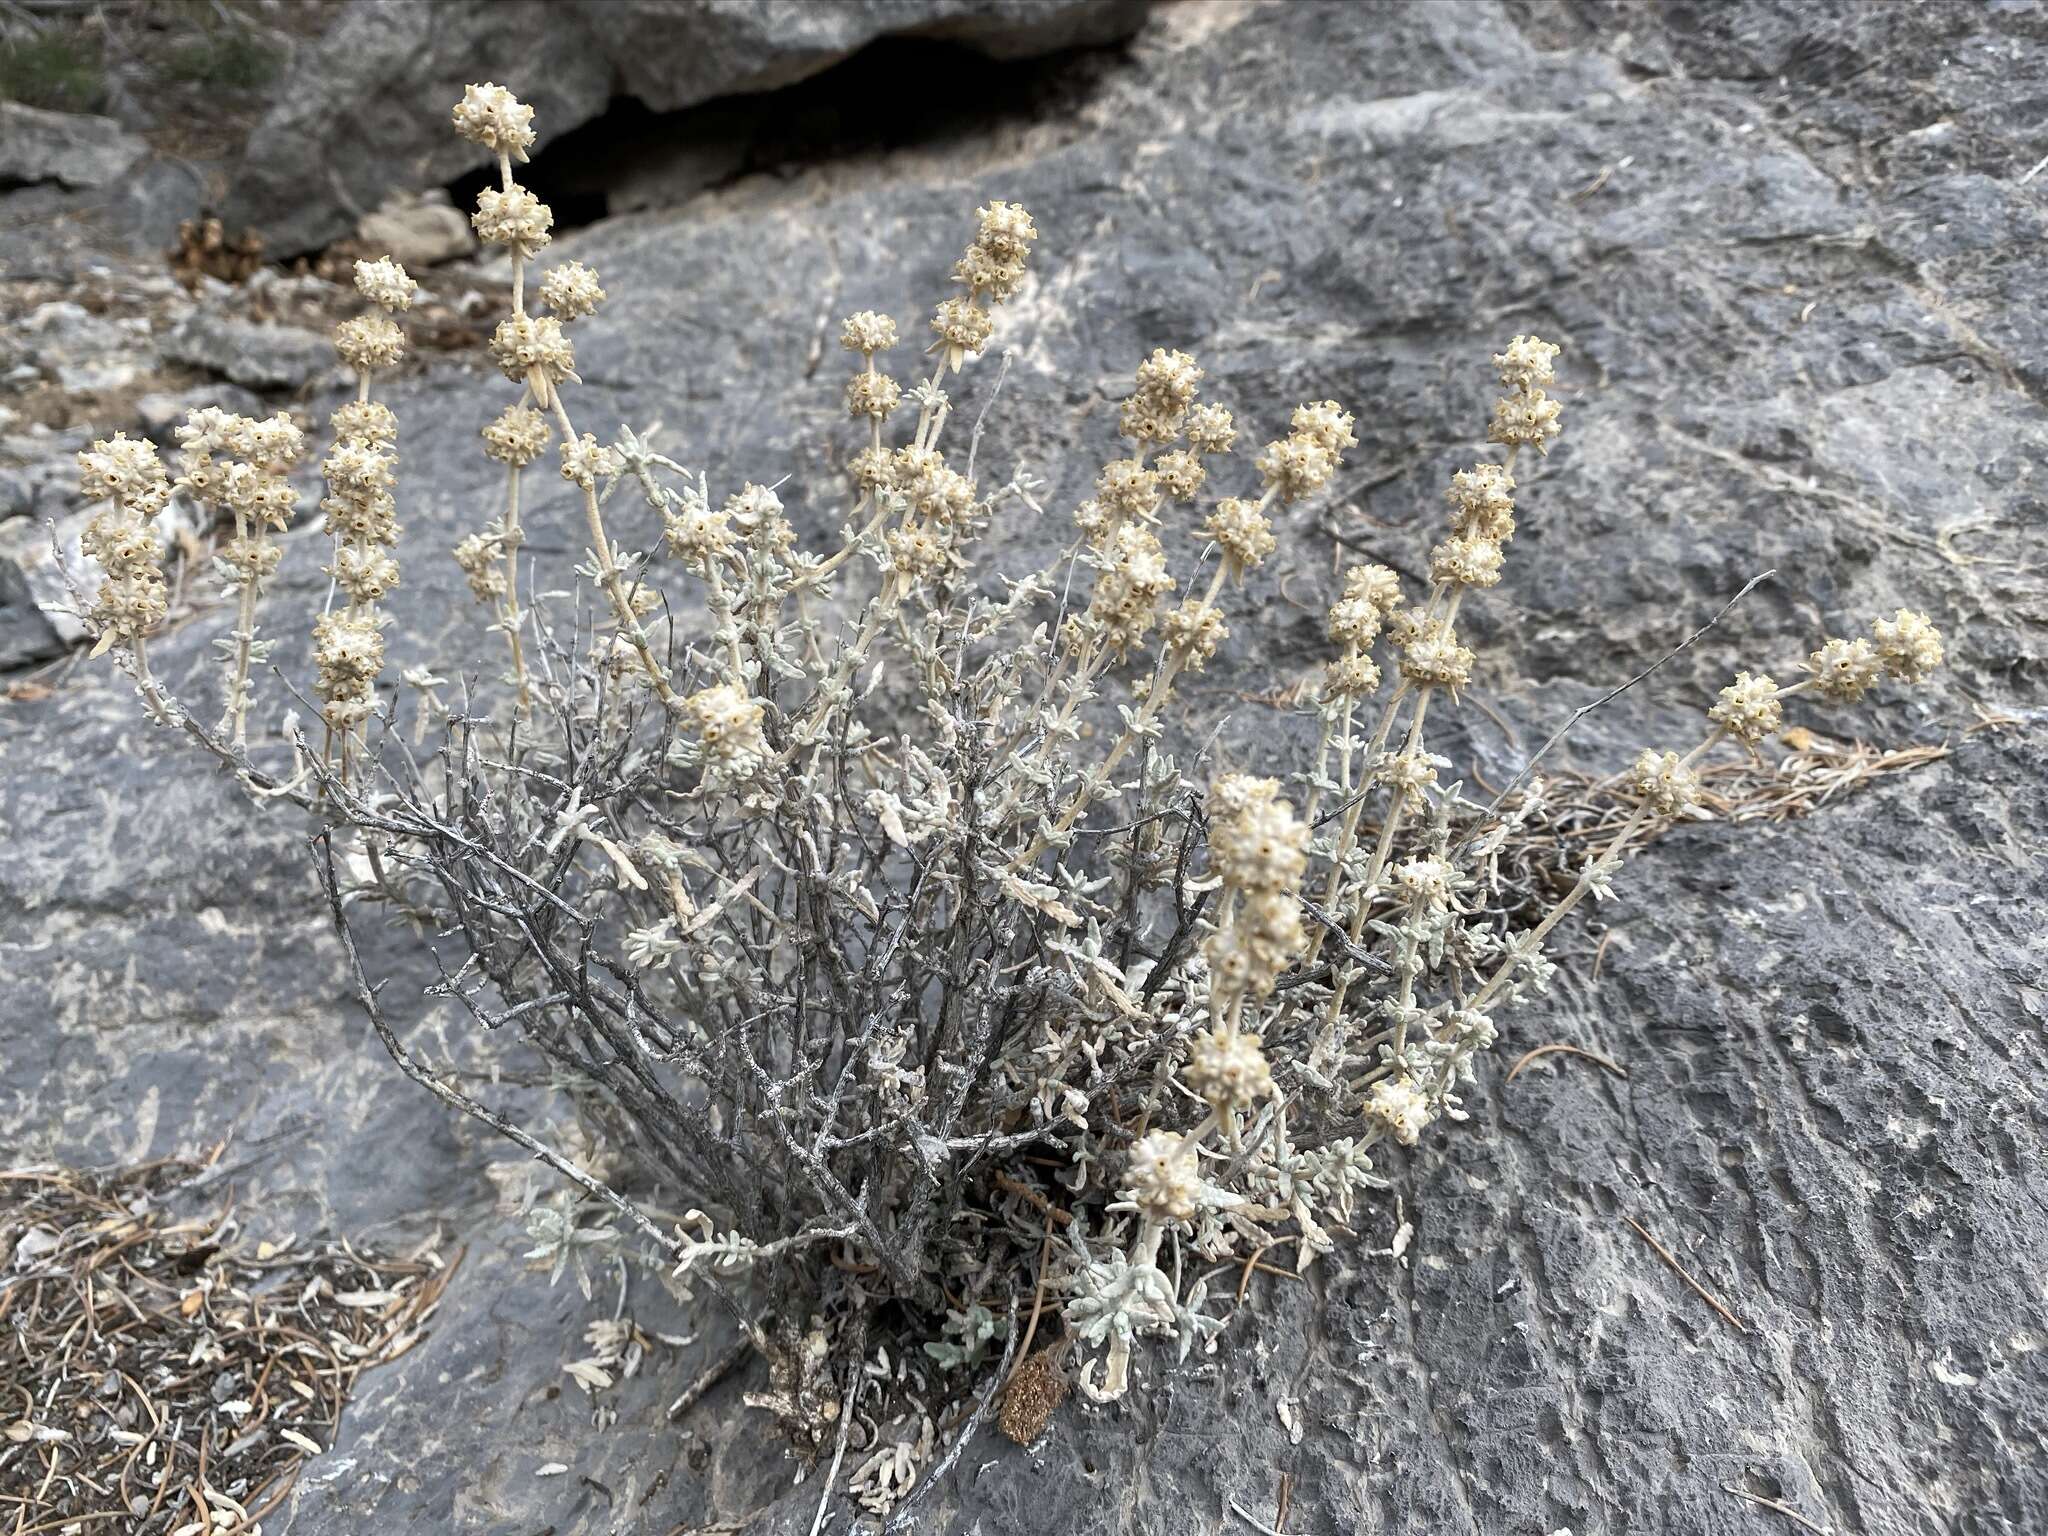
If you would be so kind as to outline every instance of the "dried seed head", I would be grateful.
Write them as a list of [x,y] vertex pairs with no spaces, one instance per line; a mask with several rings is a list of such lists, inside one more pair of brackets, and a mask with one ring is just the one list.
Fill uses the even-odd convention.
[[336,730],[348,731],[368,717],[374,708],[374,682],[384,662],[384,646],[380,622],[374,609],[334,609],[316,619],[314,629],[317,690],[326,701],[322,714]]
[[1038,230],[1023,205],[993,200],[977,210],[978,231],[975,243],[999,259],[1021,261],[1028,257],[1030,244],[1038,238]]
[[1159,416],[1178,422],[1194,401],[1204,372],[1192,357],[1182,352],[1156,349],[1149,358],[1140,364],[1136,372],[1134,397]]
[[664,532],[668,550],[695,574],[707,577],[714,566],[727,561],[737,549],[738,541],[727,512],[714,510],[693,492],[685,498],[680,512],[671,512],[664,517]]
[[1325,700],[1342,700],[1363,698],[1377,691],[1382,680],[1380,668],[1366,655],[1352,655],[1334,659],[1326,664],[1321,694]]
[[1158,474],[1146,468],[1134,458],[1109,462],[1098,476],[1095,499],[1113,519],[1151,520],[1159,505],[1162,495]]
[[1362,650],[1371,646],[1380,631],[1383,617],[1379,608],[1363,597],[1345,596],[1340,598],[1329,608],[1325,630],[1333,642]]
[[395,415],[382,401],[348,401],[337,408],[330,417],[330,426],[337,439],[364,446],[386,446],[395,442],[398,426]]
[[682,705],[683,718],[697,734],[703,749],[706,783],[717,787],[747,780],[765,764],[769,750],[762,728],[763,706],[735,684],[720,684],[691,695]]
[[456,544],[452,552],[453,558],[468,580],[474,598],[479,602],[494,602],[504,597],[508,588],[503,562],[503,551],[500,539],[491,533],[470,534]]
[[943,300],[935,310],[931,326],[938,339],[929,350],[943,354],[948,369],[957,372],[967,356],[980,354],[993,333],[993,319],[989,312],[968,299],[956,298]]
[[525,384],[536,373],[549,388],[574,376],[574,351],[557,318],[523,314],[509,317],[496,326],[488,348],[493,361],[510,381]]
[[1200,458],[1193,452],[1182,450],[1161,454],[1155,463],[1154,470],[1159,488],[1168,497],[1177,502],[1185,503],[1193,500],[1203,485],[1206,473]]
[[1124,523],[1111,534],[1104,552],[1108,563],[1096,576],[1089,612],[1113,652],[1120,656],[1141,643],[1157,621],[1158,603],[1176,584],[1167,570],[1163,548],[1151,530],[1139,523]]
[[1389,872],[1395,888],[1410,902],[1439,911],[1448,907],[1452,893],[1453,872],[1449,866],[1439,860],[1415,858],[1392,866]]
[[1243,892],[1291,892],[1297,889],[1306,869],[1308,829],[1298,821],[1291,806],[1279,796],[1278,781],[1232,774],[1217,781],[1210,794],[1212,817],[1210,845],[1212,864],[1228,888]]
[[351,543],[338,546],[327,570],[341,590],[355,603],[379,602],[400,582],[398,563],[381,547]]
[[924,527],[909,526],[890,530],[884,540],[888,550],[891,568],[907,581],[918,582],[937,576],[948,567],[948,554],[945,545]]
[[1166,615],[1162,628],[1163,642],[1183,670],[1197,672],[1202,670],[1229,633],[1220,613],[1214,606],[1191,597]]
[[1344,596],[1368,601],[1384,615],[1391,614],[1402,606],[1403,596],[1399,575],[1386,565],[1353,566],[1345,575]]
[[167,480],[154,444],[146,440],[129,439],[119,431],[112,438],[95,440],[88,449],[77,454],[81,493],[90,501],[112,500],[149,518],[160,510],[168,494]]
[[1399,641],[1399,667],[1404,677],[1416,685],[1443,687],[1454,691],[1469,684],[1474,657],[1471,651],[1458,642],[1454,626],[1442,620],[1425,618],[1415,624],[1411,632]]
[[1437,780],[1435,764],[1428,755],[1418,752],[1404,752],[1383,755],[1374,766],[1373,777],[1375,782],[1386,786],[1408,811],[1421,811],[1427,807],[1427,791],[1435,787]]
[[858,452],[848,463],[848,472],[863,491],[872,491],[893,484],[893,457],[887,448],[869,447]]

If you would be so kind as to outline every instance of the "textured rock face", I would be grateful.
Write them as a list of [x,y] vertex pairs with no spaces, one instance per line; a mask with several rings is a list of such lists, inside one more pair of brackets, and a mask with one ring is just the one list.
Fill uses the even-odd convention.
[[[1035,1450],[974,1444],[921,1517],[936,1532],[1229,1530],[1274,1523],[1281,1475],[1291,1479],[1287,1532],[1757,1533],[1789,1522],[1724,1490],[1731,1483],[1842,1532],[2022,1532],[2048,1528],[2042,1289],[2048,774],[2044,774],[2041,297],[2037,145],[2010,110],[2020,83],[2048,79],[2048,20],[2031,8],[1212,7],[1158,16],[1125,61],[1085,63],[1040,124],[737,185],[677,212],[600,225],[564,243],[615,295],[580,343],[583,424],[666,422],[666,448],[722,485],[772,479],[813,537],[838,526],[838,361],[809,366],[819,312],[887,308],[912,332],[987,196],[1024,200],[1042,227],[1038,280],[1003,316],[1015,357],[982,451],[996,474],[1021,461],[1049,479],[1053,525],[1007,525],[1010,549],[1049,547],[1113,437],[1113,405],[1142,349],[1187,346],[1256,441],[1296,399],[1338,397],[1361,417],[1337,511],[1299,516],[1198,699],[1240,762],[1272,764],[1297,726],[1263,699],[1320,663],[1332,536],[1414,573],[1438,523],[1443,480],[1480,451],[1489,352],[1517,329],[1565,342],[1567,436],[1528,486],[1506,583],[1473,616],[1489,705],[1457,712],[1444,745],[1497,781],[1570,710],[1653,660],[1759,569],[1780,573],[1700,644],[1578,728],[1570,758],[1606,770],[1639,743],[1691,741],[1701,705],[1736,664],[1788,672],[1814,641],[1907,602],[1949,630],[1953,669],[1923,693],[1816,728],[1954,744],[1949,760],[1784,825],[1700,826],[1655,844],[1573,939],[1558,993],[1512,1018],[1466,1124],[1387,1164],[1395,1189],[1343,1263],[1256,1284],[1216,1357],[1176,1373],[1146,1359],[1134,1394],[1111,1413],[1065,1408]],[[602,1433],[558,1367],[610,1303],[523,1273],[483,1168],[509,1155],[392,1073],[349,1004],[294,820],[260,812],[149,729],[103,670],[82,667],[51,698],[0,704],[0,1139],[34,1156],[137,1157],[237,1131],[266,1220],[441,1231],[469,1254],[427,1343],[361,1389],[336,1452],[308,1467],[290,1529],[602,1532],[711,1526],[779,1500],[752,1530],[809,1531],[818,1483],[796,1490],[730,1381],[676,1428],[662,1410],[717,1344],[716,1330],[613,1396],[620,1420]],[[493,478],[473,439],[503,387],[489,372],[444,364],[401,388],[408,568],[392,665],[481,654],[489,642],[443,549],[484,515]],[[304,670],[294,623],[324,592],[317,532],[296,533],[267,621],[288,672]],[[536,558],[564,568],[582,547],[568,500],[551,491],[530,514]],[[437,1022],[396,929],[369,956],[430,1041]],[[204,695],[209,626],[164,641],[158,665]],[[1552,1040],[1602,1051],[1630,1078],[1557,1056],[1503,1082],[1519,1051]],[[1736,1333],[1623,1220],[1639,1221],[1742,1320]],[[705,1326],[661,1317],[636,1276],[629,1305],[652,1327]],[[1404,1218],[1415,1230],[1401,1261],[1380,1256]],[[961,393],[978,410],[995,371],[983,365]]]
[[305,250],[340,236],[390,193],[418,190],[488,162],[486,156],[448,131],[446,108],[470,81],[516,79],[557,136],[598,115],[614,97],[628,97],[655,111],[670,111],[721,97],[770,90],[814,75],[882,36],[915,36],[953,40],[996,58],[1016,58],[1112,40],[1133,31],[1143,16],[1143,0],[767,0],[561,0],[469,0],[431,5],[355,0],[326,35],[301,53],[276,105],[258,126],[234,181],[230,209],[235,221],[261,228],[277,252]]
[[98,188],[112,183],[147,151],[145,142],[111,119],[43,110],[8,101],[0,101],[0,187],[52,181],[73,188]]

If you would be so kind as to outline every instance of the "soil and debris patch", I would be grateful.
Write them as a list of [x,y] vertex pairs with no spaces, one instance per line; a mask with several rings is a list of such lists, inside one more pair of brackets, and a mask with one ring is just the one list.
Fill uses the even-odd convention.
[[204,1160],[169,1159],[106,1174],[46,1166],[0,1170],[0,1528],[20,1532],[102,1528],[158,1536],[180,1529],[248,1530],[287,1496],[305,1461],[331,1446],[357,1376],[412,1349],[460,1258],[444,1259],[430,1242],[403,1256],[366,1251],[341,1238],[259,1237],[245,1228],[218,1162],[224,1143]]

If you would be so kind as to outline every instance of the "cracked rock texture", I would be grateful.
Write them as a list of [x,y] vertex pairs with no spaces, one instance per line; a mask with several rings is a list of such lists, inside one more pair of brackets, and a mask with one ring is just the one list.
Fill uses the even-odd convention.
[[[1287,1532],[1774,1533],[1794,1527],[1732,1486],[1841,1533],[2028,1533],[2048,1529],[2044,1122],[2048,973],[2043,655],[2048,639],[2041,211],[2048,16],[2039,6],[1209,5],[1157,12],[1127,49],[1069,59],[1027,117],[754,179],[563,239],[614,295],[580,341],[582,424],[665,422],[667,449],[723,485],[774,480],[811,536],[838,527],[839,355],[810,364],[819,315],[875,306],[916,324],[986,197],[1025,201],[1042,227],[1036,280],[1001,319],[1014,359],[982,453],[1046,476],[1054,524],[1004,527],[1011,551],[1048,548],[1113,438],[1113,405],[1142,349],[1186,346],[1256,442],[1296,400],[1333,396],[1358,410],[1360,440],[1331,509],[1296,517],[1196,702],[1236,761],[1265,766],[1300,734],[1268,694],[1318,665],[1333,537],[1414,573],[1434,535],[1445,477],[1481,451],[1490,352],[1517,330],[1563,342],[1567,435],[1527,488],[1506,582],[1473,616],[1490,715],[1468,703],[1439,745],[1498,783],[1570,710],[1652,662],[1760,569],[1778,573],[1703,641],[1577,729],[1567,760],[1606,771],[1644,742],[1689,743],[1702,705],[1737,664],[1788,673],[1813,642],[1909,603],[1943,624],[1953,665],[1931,687],[1848,716],[1799,715],[1822,732],[1952,745],[1947,759],[1778,825],[1695,825],[1635,858],[1613,903],[1569,931],[1556,993],[1513,1017],[1465,1124],[1386,1164],[1395,1188],[1343,1261],[1254,1286],[1214,1357],[1177,1372],[1152,1359],[1116,1409],[1064,1408],[1036,1448],[973,1444],[919,1517],[927,1532],[1236,1532],[1271,1523],[1288,1476]],[[237,1135],[252,1220],[443,1237],[468,1253],[425,1345],[363,1381],[334,1452],[313,1463],[278,1527],[305,1536],[413,1528],[512,1535],[709,1528],[805,1533],[817,1505],[727,1383],[675,1426],[662,1410],[721,1341],[633,1292],[643,1323],[706,1335],[612,1395],[619,1421],[601,1433],[560,1366],[610,1303],[524,1273],[484,1168],[510,1155],[395,1075],[349,1003],[294,820],[261,812],[147,727],[110,673],[81,665],[0,710],[0,1140],[28,1157],[133,1158]],[[473,444],[503,385],[475,363],[440,361],[398,387],[408,536],[392,668],[488,645],[444,548],[482,516],[495,479]],[[319,602],[319,534],[297,532],[269,610],[288,671],[305,660],[289,619]],[[389,929],[369,954],[413,1028],[439,1038],[404,932]],[[582,546],[569,500],[549,491],[530,514],[535,558],[569,564]],[[152,650],[191,693],[209,688],[205,623]],[[1626,1081],[1557,1055],[1504,1082],[1521,1049],[1568,1040],[1625,1064]],[[1722,1321],[1624,1220],[1642,1224],[1741,1321]],[[996,370],[981,365],[961,394],[978,411]]]

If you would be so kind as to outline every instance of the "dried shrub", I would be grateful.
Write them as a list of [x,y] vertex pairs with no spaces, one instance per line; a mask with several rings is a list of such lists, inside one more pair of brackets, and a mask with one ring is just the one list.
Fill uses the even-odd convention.
[[[230,765],[257,794],[300,802],[317,821],[322,874],[371,1024],[402,1070],[547,1161],[572,1188],[529,1213],[543,1257],[626,1235],[658,1252],[676,1284],[717,1293],[772,1364],[765,1405],[806,1450],[839,1444],[857,1390],[928,1402],[1007,1372],[1024,1311],[1059,1330],[1002,1405],[1013,1434],[1035,1433],[1068,1381],[1099,1402],[1126,1392],[1141,1337],[1182,1359],[1214,1338],[1237,1275],[1280,1242],[1306,1267],[1348,1234],[1385,1151],[1455,1120],[1501,1013],[1546,983],[1545,939],[1657,824],[1700,812],[1702,756],[1770,736],[1793,698],[1848,703],[1887,678],[1916,683],[1941,659],[1933,627],[1905,611],[1864,639],[1827,639],[1796,684],[1740,673],[1689,751],[1644,750],[1628,774],[1629,804],[1540,911],[1498,902],[1502,847],[1544,815],[1534,782],[1475,804],[1430,751],[1424,727],[1472,678],[1459,613],[1502,576],[1520,485],[1561,430],[1552,344],[1517,335],[1493,361],[1504,388],[1488,430],[1500,456],[1457,471],[1422,593],[1382,565],[1350,570],[1330,611],[1313,758],[1271,778],[1222,769],[1175,730],[1181,688],[1228,640],[1227,612],[1276,546],[1275,512],[1319,495],[1357,440],[1340,405],[1301,404],[1283,435],[1249,452],[1191,356],[1162,348],[1142,361],[1118,422],[1129,449],[1103,466],[1064,551],[1042,570],[987,572],[973,558],[992,517],[1044,516],[1030,476],[991,483],[955,428],[957,376],[986,349],[1039,233],[1022,207],[989,202],[930,325],[929,372],[907,387],[881,367],[903,341],[887,316],[847,318],[847,408],[866,444],[852,457],[843,542],[823,556],[799,548],[777,493],[753,483],[725,496],[629,429],[603,443],[571,418],[575,324],[605,300],[596,274],[571,262],[528,282],[551,216],[513,174],[533,140],[530,109],[484,85],[455,109],[458,130],[497,152],[501,183],[479,197],[477,232],[512,255],[513,305],[489,346],[509,385],[482,441],[505,486],[500,511],[454,550],[504,654],[503,692],[471,699],[424,672],[383,684],[384,598],[398,581],[396,420],[371,387],[401,357],[412,281],[390,261],[357,264],[370,312],[336,332],[362,389],[336,412],[323,475],[335,601],[316,619],[319,738],[250,739],[257,603],[295,503],[296,428],[196,412],[172,479],[146,446],[117,439],[83,456],[87,495],[109,501],[92,538],[109,574],[90,611],[155,717]],[[573,1098],[589,1137],[572,1145],[495,1112],[398,1036],[362,968],[351,928],[378,906],[417,925],[488,1056],[536,1056]],[[239,600],[220,726],[203,727],[147,667],[164,588],[144,525],[173,493],[218,505],[236,524],[220,570]],[[583,606],[541,600],[523,549],[522,490],[550,449],[584,510]],[[870,1508],[892,1504],[933,1449],[931,1421],[913,1416],[897,1446],[866,1449],[853,1474]],[[630,549],[612,531],[634,499],[658,548]]]

